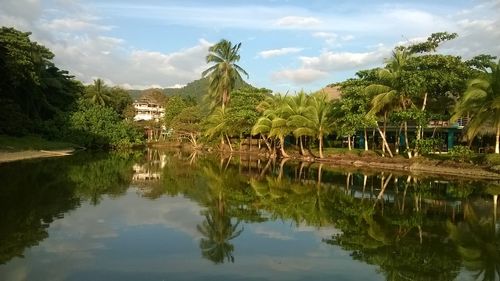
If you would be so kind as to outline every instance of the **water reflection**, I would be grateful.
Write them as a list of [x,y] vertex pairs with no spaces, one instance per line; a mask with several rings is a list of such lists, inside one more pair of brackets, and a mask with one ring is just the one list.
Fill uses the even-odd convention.
[[[170,152],[148,149],[144,154],[83,154],[68,158],[12,163],[0,167],[1,186],[0,201],[3,211],[0,215],[0,263],[6,263],[48,237],[52,222],[63,218],[67,212],[83,205],[99,206],[132,192],[141,200],[153,204],[165,198],[184,198],[199,207],[193,212],[199,216],[189,222],[198,256],[222,268],[221,264],[235,265],[248,262],[245,251],[265,252],[271,246],[249,241],[247,236],[286,237],[283,241],[293,240],[298,229],[308,227],[321,235],[319,242],[324,251],[342,251],[359,264],[372,265],[386,280],[455,280],[467,275],[477,280],[493,280],[500,278],[500,249],[496,202],[500,190],[498,183],[434,178],[385,172],[359,171],[355,169],[334,167],[321,163],[268,160],[249,155],[226,157],[217,157],[180,151]],[[281,221],[291,227],[278,233],[262,230],[263,225],[278,225]],[[172,216],[182,221],[183,216],[172,210]],[[276,255],[288,251],[282,248]],[[178,228],[175,222],[168,227]],[[339,260],[328,260],[332,265]],[[170,208],[166,205],[157,208]],[[248,246],[243,243],[256,243]]]

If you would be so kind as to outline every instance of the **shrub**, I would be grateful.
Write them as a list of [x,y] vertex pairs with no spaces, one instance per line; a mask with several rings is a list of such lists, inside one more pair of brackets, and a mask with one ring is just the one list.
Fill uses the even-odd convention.
[[416,151],[422,155],[427,155],[434,151],[439,151],[443,144],[443,140],[441,139],[435,139],[432,138],[428,139],[420,139],[415,141],[415,147]]
[[486,164],[494,166],[500,165],[500,154],[496,154],[496,153],[494,154],[489,154],[485,156],[485,160]]
[[452,159],[456,161],[463,162],[467,162],[471,160],[471,159],[474,155],[474,153],[469,147],[460,145],[457,145],[448,151]]

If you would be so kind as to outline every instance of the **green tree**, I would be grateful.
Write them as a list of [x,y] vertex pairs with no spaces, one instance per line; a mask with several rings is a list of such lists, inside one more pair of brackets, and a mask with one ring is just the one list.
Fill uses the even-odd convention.
[[110,94],[109,88],[102,79],[98,78],[93,81],[93,84],[86,87],[84,97],[88,99],[90,101],[95,104],[104,106],[109,104],[111,99]]
[[223,39],[209,48],[209,53],[206,58],[207,63],[215,63],[202,73],[203,77],[208,76],[210,77],[209,90],[209,95],[215,105],[220,104],[223,109],[229,101],[231,91],[234,90],[235,82],[242,80],[241,74],[248,76],[247,72],[236,63],[240,60],[239,50],[241,46],[241,43],[233,45],[230,41]]
[[457,103],[453,119],[457,119],[470,114],[471,118],[467,125],[466,134],[470,141],[477,135],[480,130],[489,127],[494,129],[496,138],[495,147],[495,154],[500,153],[500,60],[498,63],[490,62],[489,71],[484,72],[478,77],[470,81],[463,96]]

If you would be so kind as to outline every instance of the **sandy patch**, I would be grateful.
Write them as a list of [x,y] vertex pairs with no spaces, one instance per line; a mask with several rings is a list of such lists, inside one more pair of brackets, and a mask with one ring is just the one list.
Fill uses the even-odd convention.
[[61,150],[30,150],[15,152],[8,152],[0,151],[0,163],[7,162],[22,160],[27,159],[39,158],[52,157],[57,157],[71,155],[74,151],[74,149],[63,149]]

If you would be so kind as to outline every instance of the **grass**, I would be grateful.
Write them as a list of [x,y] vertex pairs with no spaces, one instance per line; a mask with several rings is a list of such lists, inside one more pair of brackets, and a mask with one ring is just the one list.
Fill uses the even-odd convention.
[[38,136],[33,136],[15,137],[3,135],[0,135],[0,151],[9,152],[14,152],[28,150],[54,150],[72,148],[77,147],[73,144],[65,142],[53,141],[49,141]]

